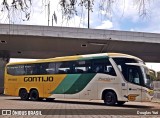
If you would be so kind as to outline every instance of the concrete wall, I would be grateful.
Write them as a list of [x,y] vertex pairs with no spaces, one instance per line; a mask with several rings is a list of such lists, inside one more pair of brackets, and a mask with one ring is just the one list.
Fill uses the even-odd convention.
[[154,98],[156,99],[160,99],[160,81],[154,81]]
[[0,59],[0,93],[1,95],[4,91],[4,76],[5,66],[7,62],[1,58]]

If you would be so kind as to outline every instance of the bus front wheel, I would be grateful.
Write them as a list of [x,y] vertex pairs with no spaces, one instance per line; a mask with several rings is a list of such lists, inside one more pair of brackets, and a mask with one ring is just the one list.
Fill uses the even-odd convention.
[[110,106],[111,105],[115,105],[116,101],[117,103],[117,98],[115,93],[110,91],[108,91],[107,93],[106,91],[104,98],[104,102],[105,104]]
[[29,95],[26,89],[21,89],[19,93],[20,98],[23,100],[28,100],[29,99]]
[[32,101],[36,101],[39,100],[39,94],[37,90],[35,89],[34,89],[30,91],[30,98]]

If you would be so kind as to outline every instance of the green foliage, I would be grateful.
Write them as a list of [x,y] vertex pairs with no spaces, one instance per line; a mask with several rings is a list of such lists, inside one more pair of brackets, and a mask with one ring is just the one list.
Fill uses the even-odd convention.
[[157,80],[156,73],[154,70],[150,70],[150,79],[151,77],[152,81],[156,81]]
[[3,0],[1,3],[1,10],[0,8],[1,12],[4,12],[9,11],[7,12],[14,10],[20,11],[21,12],[25,14],[25,19],[28,20],[30,19],[30,15],[31,11],[30,10],[32,4],[31,1],[33,0],[12,0],[12,2],[8,0]]
[[[78,15],[77,10],[78,12],[77,7],[86,7],[84,8],[91,10],[89,11],[94,11],[93,8],[95,1],[96,0],[59,0],[59,5],[61,6],[61,10],[64,18],[66,18],[68,20],[75,16],[76,15]],[[30,10],[32,3],[33,0],[10,0],[11,4],[9,4],[9,0],[2,0],[1,5],[4,7],[0,10],[3,12],[3,11],[8,10],[8,11],[12,8],[16,10],[22,11],[25,14],[26,20],[29,20],[30,16]],[[138,9],[139,15],[140,17],[144,17],[147,16],[150,3],[150,0],[132,0],[133,3],[136,3],[132,5],[136,5]],[[113,10],[114,4],[118,3],[118,0],[99,0],[99,11],[102,11],[106,13],[104,14],[112,14]],[[42,2],[43,4],[43,1],[48,2],[45,0],[42,0]],[[46,4],[44,4],[42,5],[46,6]],[[124,6],[125,8],[125,5]]]

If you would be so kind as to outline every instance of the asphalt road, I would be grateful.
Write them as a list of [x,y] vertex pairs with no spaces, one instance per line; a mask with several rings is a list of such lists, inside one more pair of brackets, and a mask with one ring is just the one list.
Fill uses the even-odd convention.
[[[120,118],[118,117],[125,118],[135,118],[139,117],[144,118],[148,117],[148,118],[152,117],[156,118],[160,118],[160,103],[146,102],[128,102],[126,103],[122,106],[116,106],[118,105],[112,106],[108,106],[104,105],[103,101],[97,100],[92,101],[82,100],[74,100],[68,99],[70,100],[62,99],[56,99],[53,101],[47,102],[46,100],[38,101],[21,101],[19,97],[1,96],[0,97],[0,118],[17,117],[21,118],[25,117],[34,118],[41,118],[45,117],[46,118],[50,117],[53,118],[53,116],[57,118]],[[10,111],[5,111],[8,110]],[[7,114],[9,115],[4,115]]]

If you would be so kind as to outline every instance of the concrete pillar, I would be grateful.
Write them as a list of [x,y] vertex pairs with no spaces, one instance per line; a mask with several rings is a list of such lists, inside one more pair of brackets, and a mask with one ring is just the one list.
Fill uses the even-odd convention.
[[3,94],[4,92],[4,77],[5,67],[9,60],[9,59],[4,58],[0,58],[0,94]]

